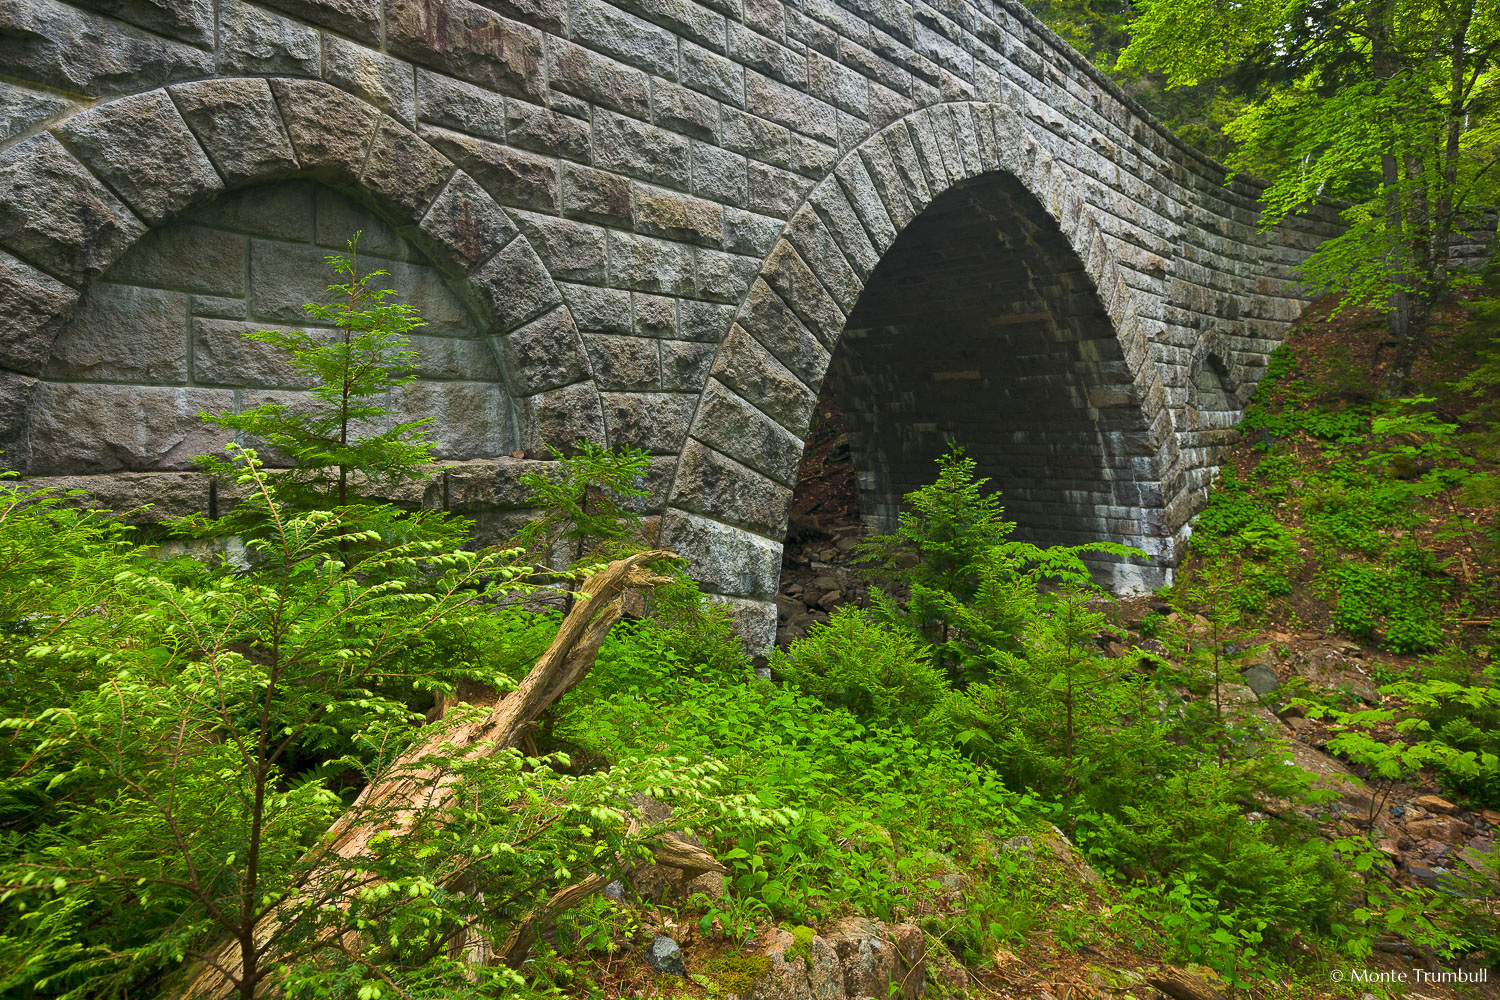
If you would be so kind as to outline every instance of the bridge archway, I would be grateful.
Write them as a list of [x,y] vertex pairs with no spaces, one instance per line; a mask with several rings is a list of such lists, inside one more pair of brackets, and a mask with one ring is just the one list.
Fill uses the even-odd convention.
[[[719,351],[681,457],[663,525],[664,541],[688,557],[703,585],[733,606],[752,645],[768,646],[775,627],[774,598],[798,461],[819,391],[832,391],[847,419],[866,518],[888,527],[903,493],[931,479],[932,461],[952,439],[965,444],[1000,488],[1023,536],[1045,543],[1075,543],[1104,537],[1159,554],[1173,545],[1163,508],[1159,470],[1174,445],[1155,366],[1144,363],[1146,332],[1127,304],[1117,266],[1080,196],[1081,181],[1034,144],[1003,106],[964,102],[931,108],[898,121],[847,155],[792,219],[762,268]],[[1164,567],[1111,563],[1100,572],[1118,590],[1138,590],[1161,583]]]

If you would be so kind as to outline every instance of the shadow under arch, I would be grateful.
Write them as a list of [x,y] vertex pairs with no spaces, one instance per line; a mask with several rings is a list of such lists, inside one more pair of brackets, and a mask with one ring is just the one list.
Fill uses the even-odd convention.
[[59,335],[86,289],[146,235],[229,192],[280,180],[307,179],[328,186],[370,209],[426,255],[472,308],[498,362],[515,409],[517,445],[529,455],[545,454],[545,443],[608,439],[601,400],[573,317],[538,255],[504,209],[483,187],[406,126],[365,101],[327,83],[291,78],[230,77],[182,83],[112,99],[63,118],[0,152],[0,180],[35,208],[24,217],[0,217],[0,306],[13,323],[0,347],[0,462],[24,472],[29,462],[31,406]]
[[[877,519],[889,521],[902,492],[932,478],[931,460],[951,438],[967,444],[1002,488],[1023,532],[1040,541],[1075,542],[1104,538],[1170,556],[1174,540],[1164,511],[1159,470],[1175,464],[1173,425],[1158,371],[1149,361],[1149,332],[1083,196],[1083,179],[1036,144],[1012,110],[995,104],[960,102],[925,108],[893,123],[846,155],[787,224],[720,346],[679,464],[663,523],[663,543],[686,556],[704,588],[732,605],[751,646],[764,650],[773,638],[781,551],[802,444],[820,391],[829,376],[846,411],[860,411],[858,433],[850,429],[863,493]],[[1166,568],[1149,564],[1103,564],[1100,575],[1118,590],[1140,590],[1162,583]]]

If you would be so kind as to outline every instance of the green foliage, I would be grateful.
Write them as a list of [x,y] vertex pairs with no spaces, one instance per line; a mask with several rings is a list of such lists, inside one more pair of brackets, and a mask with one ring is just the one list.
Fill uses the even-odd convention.
[[846,708],[862,718],[913,723],[928,713],[946,686],[941,670],[935,667],[924,643],[909,634],[893,631],[858,608],[846,606],[835,611],[826,625],[811,629],[807,637],[786,651],[778,651],[771,657],[771,670],[831,704]]
[[[271,402],[237,412],[201,415],[207,423],[234,431],[259,447],[263,443],[292,463],[292,468],[275,473],[276,488],[286,501],[306,507],[345,505],[369,488],[425,477],[435,442],[425,433],[430,420],[392,421],[388,397],[416,378],[416,354],[405,335],[425,324],[412,306],[388,301],[396,292],[370,284],[386,271],[357,272],[357,232],[348,242],[348,252],[326,258],[343,281],[327,286],[337,304],[310,303],[305,307],[312,321],[328,325],[332,330],[264,330],[246,334],[246,339],[266,344],[281,354],[285,365],[312,385],[307,407]],[[235,458],[201,457],[198,464],[209,473],[233,481],[237,476]]]
[[1495,200],[1494,164],[1500,159],[1500,118],[1496,117],[1495,72],[1500,65],[1500,15],[1494,4],[1471,0],[1395,4],[1369,0],[1341,0],[1324,4],[1259,0],[1214,7],[1209,17],[1198,0],[1145,0],[1131,26],[1132,40],[1121,56],[1123,66],[1162,71],[1174,87],[1234,75],[1260,79],[1255,97],[1224,129],[1236,146],[1228,161],[1238,170],[1259,172],[1271,182],[1262,197],[1264,224],[1273,225],[1322,198],[1346,198],[1345,232],[1323,240],[1299,270],[1311,288],[1337,294],[1340,309],[1364,305],[1388,314],[1397,345],[1385,387],[1387,396],[1405,393],[1433,308],[1454,283],[1446,251],[1451,235],[1474,222],[1468,210]]
[[[245,575],[222,567],[179,582],[144,567],[121,570],[110,583],[128,601],[98,609],[113,622],[59,631],[30,646],[27,657],[64,657],[94,681],[6,722],[28,762],[0,785],[5,812],[27,803],[26,820],[6,834],[0,880],[6,908],[3,950],[13,957],[29,956],[7,985],[85,996],[135,989],[221,935],[243,938],[307,876],[306,851],[341,812],[350,769],[370,775],[406,740],[419,718],[402,696],[453,688],[462,679],[504,688],[510,681],[487,662],[478,597],[508,591],[517,572],[499,557],[450,551],[441,538],[378,546],[382,523],[400,515],[368,508],[294,513],[280,502],[271,480],[249,452],[241,452],[242,502],[268,531],[248,542],[256,569]],[[338,555],[346,542],[369,546],[356,574]],[[306,903],[312,923],[329,897],[313,895]],[[282,930],[264,927],[274,942]]]
[[524,473],[522,483],[530,491],[528,501],[541,515],[522,530],[517,540],[533,560],[541,564],[567,566],[582,558],[610,556],[627,544],[636,524],[636,516],[629,508],[630,501],[649,495],[641,483],[650,458],[643,450],[627,447],[615,451],[585,440],[578,442],[575,454],[567,455],[555,448],[550,449],[556,465],[545,472]]

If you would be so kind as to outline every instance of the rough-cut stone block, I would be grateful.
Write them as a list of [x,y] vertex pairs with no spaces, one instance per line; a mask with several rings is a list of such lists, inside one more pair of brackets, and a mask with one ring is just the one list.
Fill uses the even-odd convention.
[[803,448],[802,441],[717,381],[710,379],[705,388],[692,429],[693,436],[726,455],[787,487],[794,486]]
[[589,221],[631,228],[634,222],[630,182],[612,173],[567,163],[561,165],[561,190],[562,210],[564,215]]
[[605,53],[654,75],[675,78],[678,41],[670,32],[599,0],[570,0],[571,34],[575,40],[588,47]]
[[698,195],[729,206],[742,206],[746,203],[748,182],[747,161],[744,156],[707,143],[694,142],[692,153],[692,191]]
[[696,269],[696,295],[726,304],[737,302],[744,296],[760,267],[760,258],[725,253],[700,246],[693,251]]
[[130,473],[119,472],[114,474],[43,477],[27,480],[26,485],[31,488],[53,491],[65,505],[94,510],[111,511],[123,516],[126,523],[139,524],[155,523],[169,517],[210,514],[210,476],[196,472]]
[[449,257],[462,271],[469,272],[512,239],[518,233],[515,224],[484,190],[467,174],[460,171],[455,173],[421,221],[420,228],[430,251],[441,257]]
[[666,391],[677,392],[698,392],[702,390],[717,349],[717,344],[678,341],[664,341],[660,343],[661,365],[661,388]]
[[559,283],[559,287],[578,327],[582,330],[603,333],[629,334],[632,330],[632,317],[631,294],[627,291],[580,284],[569,284]]
[[783,230],[785,223],[779,218],[764,216],[751,212],[726,208],[724,214],[724,249],[731,252],[759,257],[763,257],[768,254]]
[[395,119],[385,117],[377,127],[363,170],[361,189],[379,208],[397,220],[414,223],[422,218],[453,172],[453,165]]
[[432,420],[431,432],[439,443],[433,454],[440,459],[467,459],[488,457],[508,453],[514,445],[509,436],[509,398],[503,386],[496,383],[437,381],[419,379],[411,384],[399,400],[398,416],[412,421],[426,416]]
[[764,271],[768,282],[803,320],[811,331],[830,348],[836,344],[844,326],[844,315],[822,284],[788,242],[782,242],[776,246],[768,257]]
[[779,538],[785,534],[792,493],[790,489],[694,440],[689,440],[683,448],[670,500],[673,507],[732,522],[763,535]]
[[372,104],[410,128],[414,128],[416,123],[415,73],[410,64],[334,36],[324,35],[322,74],[325,80]]
[[610,232],[609,239],[612,283],[629,289],[673,295],[691,295],[694,289],[693,262],[690,250],[681,244],[615,232]]
[[[743,642],[747,651],[753,655],[761,656],[769,654],[774,646],[777,626],[777,608],[773,601],[748,599],[710,593],[705,595],[708,602],[724,606],[730,614],[734,630]],[[843,996],[842,991],[836,993],[813,992],[811,996],[833,1000]],[[820,939],[814,938],[814,949],[820,943]]]
[[41,134],[22,141],[0,154],[0,243],[72,284],[79,285],[100,273],[145,231],[146,226],[50,134]]
[[184,220],[233,230],[251,235],[301,242],[314,241],[315,206],[321,186],[307,181],[292,181],[270,185],[261,185],[225,193],[209,205],[188,214]]
[[469,0],[386,0],[386,37],[388,49],[395,54],[492,89],[542,102],[544,78],[542,67],[544,51],[542,33],[535,28],[504,18]]
[[748,172],[747,207],[752,211],[781,218],[789,218],[802,202],[806,194],[813,184],[812,180],[774,166],[751,160]]
[[715,247],[721,246],[723,241],[722,208],[716,203],[637,184],[634,188],[634,217],[636,230],[645,235]]
[[112,16],[128,23],[152,32],[205,48],[212,48],[214,44],[214,4],[208,0],[77,0],[76,6]]
[[215,296],[242,297],[245,293],[247,238],[237,233],[178,223],[153,230],[132,247],[111,270],[109,277],[114,281],[173,288]]
[[816,401],[816,393],[794,375],[751,336],[737,325],[731,331],[715,358],[710,374],[800,438],[805,432]]
[[633,392],[601,393],[611,446],[616,448],[631,446],[656,454],[675,455],[682,449],[697,396],[681,394]]
[[219,0],[219,72],[224,73],[275,73],[304,76],[318,76],[322,57],[320,39],[317,31],[293,20],[237,0]]
[[420,68],[416,70],[416,102],[420,121],[499,142],[505,140],[505,101],[503,97],[479,86]]
[[31,459],[30,426],[30,414],[39,381],[34,377],[0,369],[0,469],[25,473],[29,468]]
[[610,112],[600,111],[595,114],[593,129],[594,164],[601,168],[622,173],[644,180],[684,190],[690,186],[691,158],[690,142],[687,138],[672,132]]
[[590,375],[588,360],[570,314],[566,308],[557,308],[502,337],[500,347],[505,372],[514,393],[519,396],[526,396],[578,382]]
[[560,35],[566,32],[567,5],[565,0],[484,0],[485,6],[516,20],[537,27],[554,35]]
[[510,145],[545,155],[585,162],[590,160],[590,132],[586,121],[566,115],[517,99],[507,101],[506,124],[506,142]]
[[505,206],[534,209],[556,215],[559,205],[558,165],[555,160],[446,130],[423,127],[422,137],[469,174]]
[[74,109],[75,104],[66,98],[50,92],[6,81],[0,83],[0,141],[6,140],[67,111]]
[[880,256],[870,242],[870,237],[835,178],[830,178],[814,190],[809,199],[850,264],[862,281],[867,280],[879,262]]
[[440,336],[410,335],[409,339],[411,346],[418,354],[416,365],[417,373],[423,378],[457,381],[477,381],[503,383],[503,377],[498,358],[492,347],[485,340]]
[[675,337],[677,333],[677,313],[679,300],[669,297],[652,295],[637,292],[631,294],[634,314],[633,331],[637,337],[648,338],[668,338]]
[[652,95],[653,121],[658,125],[675,132],[711,142],[717,142],[719,127],[718,102],[677,84],[656,78],[652,82]]
[[708,590],[728,596],[769,598],[774,595],[779,582],[781,565],[781,544],[760,535],[691,513],[669,508],[662,518],[662,545],[688,559],[691,574]]
[[549,83],[552,89],[635,117],[646,118],[650,113],[650,78],[645,72],[618,62],[578,45],[558,39],[550,39],[547,60]]
[[221,180],[167,94],[160,90],[116,100],[66,119],[52,130],[72,152],[124,199],[148,223],[159,224],[223,188]]
[[185,469],[194,455],[220,451],[229,438],[229,433],[207,426],[197,417],[200,411],[220,412],[233,408],[233,394],[227,390],[74,383],[41,383],[37,387],[30,418],[32,457],[28,472],[40,475],[91,473],[125,470],[139,471]]
[[185,383],[189,372],[185,336],[188,325],[188,296],[181,293],[99,282],[90,285],[57,340],[45,374],[51,377],[126,382]]
[[723,341],[734,318],[735,310],[731,305],[692,300],[681,300],[679,308],[679,336],[686,340],[716,343]]
[[841,188],[865,229],[876,251],[883,254],[895,240],[897,231],[863,162],[858,156],[851,155],[843,159],[835,172]]
[[681,57],[681,82],[687,86],[736,107],[743,107],[745,101],[743,68],[733,60],[689,42],[683,42]]
[[50,276],[0,251],[0,314],[5,320],[5,335],[0,338],[0,368],[31,374],[40,373],[50,358],[57,335],[78,300],[78,293]]
[[264,79],[246,78],[207,81],[175,85],[169,90],[179,110],[226,184],[233,185],[274,179],[294,172],[298,165],[268,85]]
[[380,0],[265,0],[265,5],[316,25],[332,29],[355,39],[374,44],[379,42]]
[[788,238],[803,260],[817,261],[817,275],[841,311],[847,315],[855,307],[865,283],[853,270],[812,206],[806,204],[793,218],[787,228]]
[[624,391],[635,392],[659,389],[660,385],[660,352],[658,342],[638,337],[601,334],[584,334],[583,339],[597,384],[602,391]]
[[516,221],[553,276],[558,279],[598,283],[605,282],[607,253],[605,231],[598,227],[556,217],[517,211],[515,215]]
[[528,457],[543,457],[549,454],[547,446],[555,447],[567,453],[575,453],[578,441],[608,442],[599,394],[593,383],[588,381],[517,400],[518,420],[521,430],[521,447]]
[[168,82],[210,75],[214,69],[214,53],[183,43],[168,40],[107,17],[77,9],[55,0],[3,0],[0,4],[0,64],[10,76],[90,96],[98,96],[142,89]]
[[511,241],[472,276],[470,283],[479,297],[480,305],[489,319],[492,331],[501,332],[509,331],[561,303],[561,295],[536,252],[523,237]]
[[325,182],[340,185],[353,185],[358,179],[370,140],[381,114],[376,108],[327,84],[310,81],[273,79],[270,86],[303,171]]
[[[246,339],[244,335],[262,328],[262,324],[207,318],[195,318],[192,324],[194,379],[197,384],[227,386],[296,389],[312,388],[311,379],[288,365],[281,350],[258,341]],[[323,337],[332,337],[331,331],[323,331]]]

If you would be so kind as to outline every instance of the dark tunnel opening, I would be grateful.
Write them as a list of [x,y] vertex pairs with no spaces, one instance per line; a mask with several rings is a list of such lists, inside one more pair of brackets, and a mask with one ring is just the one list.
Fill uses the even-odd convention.
[[[847,558],[857,533],[894,529],[904,495],[936,478],[935,460],[953,443],[962,444],[992,488],[1000,490],[1017,538],[1049,545],[1105,540],[1133,543],[1156,533],[1161,501],[1145,446],[1145,431],[1120,343],[1082,262],[1042,205],[1010,175],[993,173],[958,186],[940,196],[903,231],[871,276],[835,350],[810,432],[793,500],[779,606],[783,642],[863,590]],[[1143,568],[1100,562],[1101,583],[1129,591]]]

